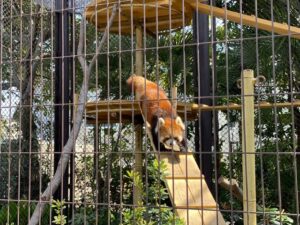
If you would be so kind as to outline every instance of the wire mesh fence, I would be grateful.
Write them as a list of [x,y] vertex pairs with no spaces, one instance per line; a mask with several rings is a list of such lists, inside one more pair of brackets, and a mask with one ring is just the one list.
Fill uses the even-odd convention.
[[[0,0],[0,77],[1,81],[0,122],[0,224],[177,224],[299,224],[299,155],[300,113],[299,109],[300,21],[300,3],[296,0],[267,0],[163,1],[106,1],[102,0],[86,1]],[[128,86],[128,79],[134,72],[161,87],[142,81],[139,88],[146,86],[144,92]],[[243,79],[246,69],[251,69],[256,77],[265,76],[263,82],[252,81],[247,85]],[[255,87],[252,95],[244,94],[248,85]],[[167,134],[162,130],[169,118],[171,126]],[[177,116],[183,121],[179,136],[176,129],[179,124]],[[253,107],[249,108],[245,103],[253,96]],[[160,96],[162,92],[166,93],[170,102]],[[253,122],[253,130],[244,128]],[[246,116],[253,109],[253,114]]]

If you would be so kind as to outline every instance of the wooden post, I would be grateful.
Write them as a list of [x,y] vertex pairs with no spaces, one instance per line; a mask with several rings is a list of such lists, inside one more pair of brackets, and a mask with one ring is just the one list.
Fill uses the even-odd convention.
[[[138,123],[140,124],[135,124],[135,171],[141,178],[142,176],[142,164],[143,160],[142,153],[142,124]],[[136,75],[143,75],[143,60],[142,43],[143,39],[142,32],[142,28],[143,27],[137,26],[135,31],[136,33],[136,66],[135,70]],[[142,199],[142,195],[141,191],[138,187],[134,187],[133,200],[133,202],[134,206],[138,206]]]
[[135,70],[136,75],[144,76],[143,75],[143,50],[142,52],[143,44],[143,39],[142,28],[141,26],[137,26],[135,30],[136,34],[136,66]]
[[75,117],[77,110],[78,106],[79,102],[78,104],[79,100],[79,94],[75,93],[73,96],[73,102],[74,100],[73,107],[74,105],[73,112],[73,117]]
[[253,15],[248,15],[232,11],[217,7],[211,6],[194,0],[187,0],[185,4],[190,4],[190,6],[201,13],[224,19],[240,24],[242,23],[244,25],[249,26],[263,30],[276,33],[282,35],[291,35],[292,38],[300,39],[300,28],[295,26],[290,26],[285,23],[280,23],[256,17]]
[[173,109],[177,110],[177,87],[175,86],[173,87],[172,88],[172,105]]
[[254,127],[254,82],[255,82],[253,70],[244,70],[242,74],[242,101],[243,105],[242,112],[242,147],[243,181],[243,201],[244,221],[244,225],[256,225],[256,186],[255,163],[255,150]]

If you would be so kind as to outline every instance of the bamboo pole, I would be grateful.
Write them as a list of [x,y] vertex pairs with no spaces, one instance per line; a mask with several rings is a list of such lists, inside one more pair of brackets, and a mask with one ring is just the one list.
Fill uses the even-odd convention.
[[[140,124],[135,124],[135,167],[134,169],[137,174],[141,177],[142,177],[142,163],[143,159],[142,158],[142,124],[138,123]],[[143,64],[142,39],[142,28],[141,26],[137,26],[135,30],[136,34],[136,58],[135,56],[136,64],[135,73],[142,76],[143,72]],[[133,199],[134,206],[138,206],[142,199],[142,190],[135,186],[134,188]]]
[[256,188],[255,165],[255,151],[254,128],[254,82],[255,82],[253,70],[244,70],[242,74],[242,101],[243,105],[242,112],[242,148],[243,156],[242,154],[243,174],[243,201],[244,221],[244,225],[256,225]]

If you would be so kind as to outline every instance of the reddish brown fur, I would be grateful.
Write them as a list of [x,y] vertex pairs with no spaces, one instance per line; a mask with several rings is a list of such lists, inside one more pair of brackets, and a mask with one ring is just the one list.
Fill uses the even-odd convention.
[[155,118],[160,117],[164,119],[164,123],[160,124],[159,129],[160,137],[160,141],[167,137],[172,137],[176,138],[181,142],[183,138],[184,134],[184,125],[179,117],[177,120],[177,113],[172,107],[171,103],[163,90],[155,83],[144,78],[144,77],[133,75],[127,80],[127,83],[133,90],[136,95],[136,100],[140,101],[142,112],[146,119],[149,124],[153,127],[153,122]]

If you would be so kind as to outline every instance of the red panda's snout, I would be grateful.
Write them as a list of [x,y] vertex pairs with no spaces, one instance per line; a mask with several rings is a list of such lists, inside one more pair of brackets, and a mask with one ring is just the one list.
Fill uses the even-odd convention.
[[157,134],[158,132],[159,137],[159,141],[167,147],[172,148],[176,148],[176,149],[180,148],[182,142],[184,138],[184,134],[185,126],[180,117],[178,116],[177,115],[176,119],[168,118],[160,118],[158,119],[158,123],[156,129]]

